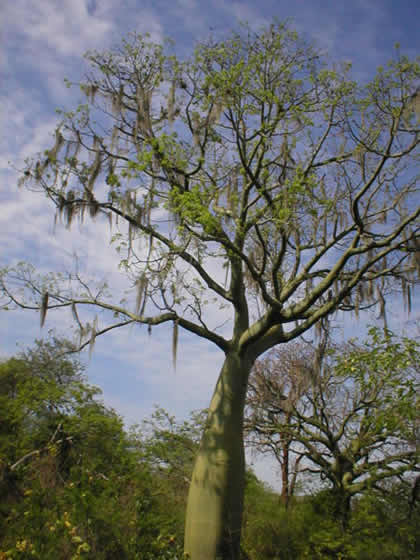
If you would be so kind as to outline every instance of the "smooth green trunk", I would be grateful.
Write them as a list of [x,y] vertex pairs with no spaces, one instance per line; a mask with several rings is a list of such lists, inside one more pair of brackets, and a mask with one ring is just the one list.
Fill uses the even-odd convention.
[[185,540],[185,551],[191,560],[237,560],[239,556],[243,504],[244,474],[245,467],[243,439],[243,415],[247,383],[252,363],[231,352],[227,357],[221,371],[210,405],[207,423],[193,471],[187,506]]

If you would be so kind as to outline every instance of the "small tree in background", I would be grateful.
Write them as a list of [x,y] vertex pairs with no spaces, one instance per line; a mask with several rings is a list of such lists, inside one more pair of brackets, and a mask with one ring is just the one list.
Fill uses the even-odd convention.
[[[6,304],[41,311],[41,325],[48,310],[71,307],[80,335],[80,347],[93,346],[96,337],[110,330],[136,323],[152,327],[166,323],[173,324],[173,355],[175,360],[180,327],[214,344],[226,355],[215,389],[191,481],[186,520],[185,550],[193,560],[237,559],[239,554],[244,480],[243,413],[249,373],[258,357],[273,346],[291,341],[339,310],[355,312],[378,303],[383,315],[386,295],[399,284],[410,307],[411,287],[418,266],[419,229],[418,224],[416,152],[419,142],[419,128],[413,110],[417,98],[414,94],[420,72],[418,64],[400,55],[363,87],[348,79],[348,66],[334,71],[321,61],[320,54],[280,22],[256,32],[246,28],[222,40],[199,44],[190,59],[181,60],[135,33],[115,51],[87,54],[93,71],[80,86],[86,102],[75,111],[63,114],[52,148],[28,163],[19,182],[46,195],[67,227],[87,216],[109,219],[123,255],[121,265],[137,295],[132,306],[105,285],[91,286],[79,273],[38,277],[31,266],[20,266],[2,271],[1,284]],[[231,318],[231,328],[222,331],[209,321],[208,311],[216,306]],[[101,309],[101,321],[88,322],[82,309]],[[214,270],[222,264],[226,272],[225,281]]]
[[83,378],[84,366],[73,356],[59,357],[59,354],[69,350],[73,346],[67,341],[53,337],[48,341],[36,340],[34,347],[0,364],[0,405],[1,415],[0,450],[2,455],[8,458],[12,470],[26,460],[22,457],[27,455],[27,459],[36,453],[38,446],[42,446],[60,439],[64,445],[62,419],[72,414],[79,405],[81,400],[85,402],[91,401],[100,391],[96,388],[88,385]]
[[160,407],[156,407],[151,416],[143,420],[140,426],[134,431],[133,436],[139,443],[139,448],[146,462],[162,481],[166,481],[166,485],[163,490],[163,494],[172,493],[172,505],[176,503],[185,506],[185,498],[187,494],[195,457],[197,453],[207,411],[196,411],[190,413],[189,419],[180,421]]
[[[351,344],[346,348],[322,349],[323,360],[316,365],[315,351],[308,352],[303,346],[293,349],[297,358],[291,362],[289,352],[277,350],[255,368],[253,387],[259,387],[260,391],[251,390],[249,422],[250,428],[255,434],[257,446],[273,453],[283,468],[285,441],[303,461],[304,470],[321,476],[332,487],[333,513],[346,524],[349,518],[351,498],[372,489],[380,489],[383,482],[414,473],[418,470],[418,385],[420,369],[420,354],[418,342],[405,338],[397,341],[388,330],[384,335],[372,328],[369,340],[362,345]],[[296,386],[302,387],[297,398],[294,390]]]
[[[302,343],[291,343],[285,348],[277,348],[272,350],[263,359],[256,361],[249,380],[244,423],[247,444],[255,452],[274,456],[280,466],[282,487],[281,494],[282,503],[287,508],[294,494],[300,470],[304,452],[293,436],[297,428],[294,410],[300,405],[309,386],[314,366],[314,354],[313,349]],[[282,429],[278,429],[281,422]]]

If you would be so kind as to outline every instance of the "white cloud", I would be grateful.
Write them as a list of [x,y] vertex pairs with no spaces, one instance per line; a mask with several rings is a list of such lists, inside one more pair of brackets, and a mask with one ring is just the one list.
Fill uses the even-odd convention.
[[270,22],[270,18],[263,16],[258,8],[258,4],[252,4],[244,2],[224,2],[220,4],[227,12],[233,15],[235,19],[229,27],[236,27],[238,22],[246,22],[250,24],[250,26],[256,30],[261,27],[266,25]]
[[113,23],[88,13],[86,1],[82,0],[61,0],[59,8],[54,0],[40,0],[32,3],[28,10],[28,3],[23,0],[17,0],[7,4],[5,15],[9,35],[14,32],[24,36],[26,41],[31,41],[33,46],[43,49],[52,49],[61,55],[70,56],[82,53],[86,49],[101,41],[111,30]]

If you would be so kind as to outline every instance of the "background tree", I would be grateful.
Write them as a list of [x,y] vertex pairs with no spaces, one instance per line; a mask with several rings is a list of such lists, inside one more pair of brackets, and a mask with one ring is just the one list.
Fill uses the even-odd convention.
[[[269,352],[264,358],[256,361],[249,380],[246,404],[244,427],[246,436],[245,440],[247,445],[256,453],[273,455],[280,466],[282,487],[281,496],[283,504],[287,507],[294,494],[301,464],[304,454],[298,443],[293,437],[293,431],[287,428],[292,427],[296,431],[296,421],[293,408],[298,407],[309,385],[314,364],[314,356],[313,349],[301,342],[288,344],[287,348],[276,348]],[[278,426],[279,419],[285,428],[279,431]]]
[[[175,360],[179,327],[214,343],[225,355],[194,468],[187,507],[185,549],[192,559],[238,558],[244,482],[243,413],[248,377],[255,360],[270,347],[293,340],[338,309],[357,311],[378,302],[383,313],[385,297],[395,281],[402,284],[408,306],[418,253],[418,225],[416,151],[419,141],[419,126],[412,114],[413,96],[419,75],[419,65],[400,55],[363,88],[348,78],[348,66],[334,71],[321,61],[319,54],[280,22],[255,33],[246,27],[222,40],[199,44],[190,59],[181,60],[136,34],[114,51],[87,55],[93,71],[80,86],[87,102],[76,111],[65,114],[56,132],[54,146],[25,166],[20,183],[42,191],[51,200],[67,227],[87,214],[119,221],[125,241],[122,265],[137,293],[135,306],[126,304],[104,286],[91,286],[78,274],[38,277],[29,265],[4,270],[1,283],[6,303],[41,310],[41,325],[48,309],[71,307],[81,335],[80,348],[93,345],[97,336],[111,329],[137,323],[151,327],[168,322],[173,324],[173,352]],[[210,323],[207,311],[219,304],[233,321],[230,333]],[[101,321],[88,322],[83,309],[102,309]],[[226,282],[213,273],[221,262],[226,270]]]
[[[420,355],[418,342],[405,338],[398,340],[388,331],[381,335],[379,331],[371,328],[369,340],[362,345],[350,344],[347,349],[339,348],[325,353],[320,368],[315,366],[315,357],[303,349],[295,362],[290,363],[289,354],[278,351],[254,371],[258,387],[270,386],[270,392],[264,391],[252,394],[250,424],[258,436],[257,445],[274,451],[274,456],[283,462],[285,440],[293,442],[295,453],[304,458],[305,470],[319,475],[331,485],[334,515],[339,516],[346,524],[350,513],[350,502],[352,497],[372,489],[380,489],[383,481],[396,479],[419,470],[418,439],[418,387],[420,367]],[[288,388],[303,383],[304,387],[297,400]],[[274,361],[275,370],[267,369]],[[267,375],[268,381],[259,380]]]
[[185,508],[187,494],[195,457],[197,453],[207,411],[196,411],[190,413],[189,419],[180,421],[163,409],[157,406],[152,415],[144,420],[139,427],[133,431],[132,436],[138,443],[142,456],[150,467],[151,471],[156,473],[162,487],[162,495],[171,495],[171,507]]
[[58,359],[57,355],[73,347],[68,341],[52,337],[49,341],[36,340],[34,347],[0,364],[1,383],[0,392],[0,406],[2,419],[0,437],[0,450],[2,455],[8,457],[10,465],[26,461],[22,457],[29,453],[28,458],[40,447],[59,439],[64,443],[66,437],[62,419],[74,412],[81,400],[86,402],[92,399],[99,390],[83,383],[83,366],[76,358],[69,356]]

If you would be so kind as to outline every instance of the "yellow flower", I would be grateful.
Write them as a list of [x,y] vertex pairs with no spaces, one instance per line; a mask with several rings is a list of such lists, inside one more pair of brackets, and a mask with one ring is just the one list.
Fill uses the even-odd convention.
[[77,536],[73,536],[72,541],[72,542],[76,543],[80,543],[82,542],[82,538],[81,537],[76,535]]
[[26,539],[21,541],[17,541],[16,545],[16,549],[19,551],[22,551],[26,550],[27,544],[28,544],[26,540]]

